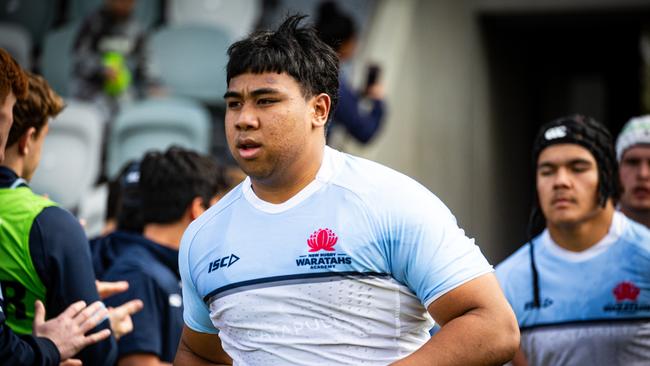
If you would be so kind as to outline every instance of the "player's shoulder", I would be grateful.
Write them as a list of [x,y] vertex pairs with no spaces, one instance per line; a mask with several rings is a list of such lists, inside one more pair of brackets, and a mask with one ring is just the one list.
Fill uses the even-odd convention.
[[373,188],[376,187],[380,188],[397,187],[402,186],[406,184],[408,188],[415,186],[421,189],[427,190],[413,179],[402,173],[380,163],[332,149],[328,149],[331,151],[333,163],[337,166],[337,171],[334,175],[333,182],[353,189],[364,190],[363,187]]
[[205,237],[202,233],[209,231],[215,230],[215,226],[219,226],[220,220],[231,212],[232,208],[237,205],[243,197],[242,192],[242,186],[249,180],[245,180],[234,188],[223,197],[214,205],[207,210],[191,223],[185,231],[181,240],[181,244],[179,252],[181,256],[187,256],[191,248],[198,238]]
[[650,229],[643,225],[628,218],[618,211],[616,214],[622,222],[624,227],[619,238],[633,248],[634,251],[641,255],[650,259]]
[[201,230],[207,225],[219,219],[220,216],[225,214],[242,199],[242,186],[249,180],[246,179],[230,191],[215,204],[209,208],[195,220],[190,224],[186,231],[186,234],[194,235]]
[[331,184],[354,193],[361,200],[375,207],[401,211],[401,209],[415,210],[419,207],[426,207],[431,208],[444,206],[440,200],[430,191],[414,179],[389,167],[367,159],[331,149],[337,169],[331,180]]
[[530,243],[526,243],[501,262],[495,267],[495,272],[500,283],[503,285],[510,282],[514,279],[521,278],[528,278],[531,270],[530,257]]

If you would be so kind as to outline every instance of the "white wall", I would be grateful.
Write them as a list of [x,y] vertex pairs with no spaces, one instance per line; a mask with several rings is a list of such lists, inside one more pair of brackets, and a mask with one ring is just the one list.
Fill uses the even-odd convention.
[[379,3],[366,47],[358,54],[357,61],[362,64],[369,60],[380,60],[384,70],[389,104],[389,114],[382,133],[369,147],[348,146],[347,150],[386,164],[415,178],[439,196],[455,214],[461,226],[475,237],[487,256],[495,256],[499,248],[498,231],[494,229],[496,219],[491,213],[495,199],[493,193],[493,177],[490,172],[493,162],[489,123],[485,66],[472,7],[462,1],[387,0]]

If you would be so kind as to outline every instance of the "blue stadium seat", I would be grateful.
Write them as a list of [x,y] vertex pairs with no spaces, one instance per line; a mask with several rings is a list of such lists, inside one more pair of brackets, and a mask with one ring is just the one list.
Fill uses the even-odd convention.
[[211,127],[210,116],[207,110],[196,101],[174,98],[159,98],[138,102],[124,108],[118,115],[110,128],[107,150],[107,176],[112,179],[119,173],[119,169],[128,161],[141,158],[145,152],[154,149],[161,151],[172,145],[178,145],[205,154],[209,153],[211,134]]
[[32,41],[35,46],[40,46],[42,40],[46,33],[51,27],[61,6],[60,0],[0,0],[0,21],[17,23],[23,26],[31,35]]
[[20,24],[4,22],[0,22],[0,47],[6,50],[24,69],[31,70],[32,64],[32,42],[30,33],[22,26]]
[[[135,6],[134,15],[144,29],[151,29],[159,21],[161,13],[161,0],[137,0]],[[105,0],[69,0],[67,15],[68,19],[73,21],[82,22],[85,17],[99,8],[104,1]]]
[[45,140],[42,150],[40,163],[30,184],[35,193],[48,194],[50,198],[64,207],[71,210],[76,209],[82,196],[92,189],[99,175],[101,160],[102,136],[105,123],[94,106],[85,103],[74,101],[66,101],[67,106],[60,115],[50,123],[48,135]]
[[72,55],[74,43],[80,23],[70,23],[58,29],[48,32],[43,42],[43,48],[40,63],[41,74],[48,82],[53,89],[62,96],[66,97],[70,95],[70,86],[73,63]]
[[203,24],[213,26],[217,26],[227,31],[232,39],[242,39],[252,31],[260,15],[261,9],[259,0],[217,1],[193,0],[167,0],[167,6],[166,11],[168,23],[175,26],[193,24]]
[[182,25],[162,28],[155,32],[150,39],[150,57],[152,74],[159,79],[172,95],[193,98],[210,105],[223,106],[223,95],[226,91],[225,68],[227,61],[226,52],[231,40],[226,31],[216,27],[201,25]]

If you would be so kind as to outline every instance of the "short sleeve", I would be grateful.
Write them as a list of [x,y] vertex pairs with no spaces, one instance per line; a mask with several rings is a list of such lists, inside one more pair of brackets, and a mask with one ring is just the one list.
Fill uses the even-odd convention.
[[192,268],[192,258],[190,254],[191,245],[193,237],[191,230],[188,230],[183,237],[179,253],[179,269],[181,277],[183,302],[184,306],[183,313],[183,318],[186,325],[193,330],[198,332],[212,334],[217,334],[218,330],[214,327],[210,318],[210,314],[209,309],[198,292],[191,273],[190,268]]
[[388,248],[391,270],[396,280],[406,284],[416,295],[426,307],[444,294],[461,285],[484,274],[492,272],[493,268],[487,261],[474,241],[466,236],[447,207],[434,195],[424,189],[410,193],[396,210],[396,214],[388,220],[392,225],[388,226]]

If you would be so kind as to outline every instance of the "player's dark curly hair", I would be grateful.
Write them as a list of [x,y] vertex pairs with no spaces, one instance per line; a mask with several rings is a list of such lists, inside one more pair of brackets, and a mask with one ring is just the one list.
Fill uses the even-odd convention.
[[328,94],[331,100],[330,114],[327,122],[335,109],[338,99],[339,77],[339,60],[334,50],[322,41],[318,36],[314,28],[310,26],[299,27],[299,23],[307,16],[301,15],[293,15],[288,17],[276,31],[257,31],[246,38],[231,45],[228,50],[229,60],[227,66],[227,82],[239,75],[246,73],[258,74],[267,72],[286,73],[297,81],[305,98],[309,98],[322,93]]
[[140,176],[139,187],[142,199],[142,216],[144,224],[153,223],[169,223],[179,220],[195,197],[200,197],[206,210],[210,205],[211,199],[220,192],[223,172],[211,157],[201,155],[196,152],[178,147],[171,147],[165,152],[151,151],[145,155],[140,165]]

